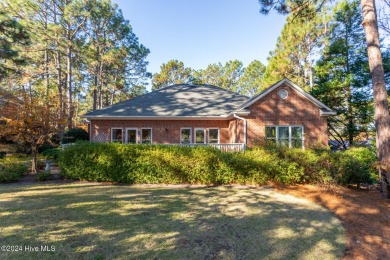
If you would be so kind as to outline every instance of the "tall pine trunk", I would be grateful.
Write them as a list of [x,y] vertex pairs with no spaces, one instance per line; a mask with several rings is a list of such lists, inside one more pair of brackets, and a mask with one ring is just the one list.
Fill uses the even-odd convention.
[[[97,100],[98,96],[97,90],[98,88],[98,66],[96,66],[95,69],[94,74],[95,72],[94,78],[94,82],[93,99],[93,111],[95,111],[98,107],[97,102],[99,101]],[[97,61],[101,60],[98,58],[100,57],[99,52],[100,50],[98,45],[96,48],[96,61]]]
[[361,3],[363,15],[363,25],[366,37],[370,71],[372,79],[375,114],[376,138],[377,153],[380,165],[380,174],[382,190],[385,197],[390,198],[390,119],[388,103],[388,96],[387,96],[382,58],[380,50],[379,36],[375,2],[375,0],[361,0]]
[[[45,50],[44,54],[45,64],[45,88],[46,108],[45,113],[46,113],[50,110],[49,103],[50,85],[49,82],[49,47],[48,38],[49,36],[47,35],[48,31],[48,10],[47,5],[45,5],[44,9],[44,13],[45,21],[44,19],[45,41]],[[45,127],[49,127],[49,122],[48,115],[45,115],[44,124],[45,122]]]
[[[97,91],[96,87],[97,89],[97,84],[95,84],[95,87],[93,91],[93,111],[97,110]],[[97,81],[97,77],[95,75],[95,82]]]
[[[56,42],[55,40],[56,52],[56,59],[57,65],[56,63],[57,75],[57,80],[58,96],[59,100],[58,115],[59,120],[58,121],[58,127],[60,134],[60,136],[62,139],[65,128],[64,122],[65,108],[63,95],[62,76],[61,59],[60,46],[59,37],[57,32],[56,30],[55,36]],[[53,1],[53,12],[54,24],[58,26],[57,13],[57,6],[54,0]]]
[[67,32],[68,43],[67,50],[67,57],[66,55],[67,63],[67,86],[69,95],[68,100],[68,129],[72,129],[73,125],[73,100],[72,81],[72,62],[71,37],[70,27],[68,23]]
[[[354,137],[354,133],[355,127],[353,117],[354,119],[352,104],[352,87],[349,78],[345,80],[348,81],[347,92],[347,117],[348,121],[347,128],[349,145],[351,146],[353,145]],[[349,76],[351,74],[349,60],[350,60],[349,53],[350,44],[349,40],[349,36],[348,32],[350,28],[348,25],[346,25],[344,37],[346,46],[345,55],[346,59],[345,64],[345,73]]]

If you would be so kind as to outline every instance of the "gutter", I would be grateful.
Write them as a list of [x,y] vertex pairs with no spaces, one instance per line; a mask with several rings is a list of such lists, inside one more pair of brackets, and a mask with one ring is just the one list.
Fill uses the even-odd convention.
[[244,118],[237,116],[235,112],[234,114],[232,115],[236,118],[244,121],[244,143],[246,147],[247,141],[247,120]]
[[330,111],[326,111],[320,110],[320,116],[333,116],[338,114],[336,112],[332,110]]
[[223,115],[219,116],[95,116],[83,115],[82,117],[87,119],[90,120],[228,120],[227,116]]

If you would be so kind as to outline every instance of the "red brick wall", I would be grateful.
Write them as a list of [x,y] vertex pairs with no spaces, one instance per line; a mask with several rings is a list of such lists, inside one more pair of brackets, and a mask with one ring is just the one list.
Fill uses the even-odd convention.
[[231,143],[243,143],[244,141],[244,131],[243,120],[237,119],[233,119],[229,121],[230,140]]
[[208,142],[208,128],[220,128],[220,143],[230,143],[229,125],[229,121],[217,120],[212,121],[210,120],[152,120],[147,121],[143,120],[91,120],[91,141],[109,142],[111,139],[111,128],[116,128],[118,127],[123,129],[123,141],[125,141],[125,128],[138,128],[138,140],[140,143],[140,134],[141,128],[152,128],[152,143],[160,143],[164,144],[171,143],[180,143],[180,128],[192,128],[192,140],[194,143],[194,132],[195,128],[206,128],[206,142]]
[[[327,127],[327,118],[320,115],[320,110],[317,106],[290,87],[282,85],[249,107],[251,111],[247,121],[248,127],[248,145],[250,146],[254,144],[264,142],[265,134],[265,127],[271,125],[292,125],[303,126],[304,138],[305,147],[327,145],[328,138]],[[281,99],[277,93],[282,87],[288,91],[288,97],[285,99]]]

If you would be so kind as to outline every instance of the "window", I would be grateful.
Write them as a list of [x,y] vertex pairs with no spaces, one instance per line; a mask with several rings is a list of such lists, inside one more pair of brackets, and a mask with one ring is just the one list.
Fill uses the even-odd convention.
[[301,126],[266,126],[266,135],[267,143],[272,144],[276,144],[288,147],[300,148],[301,147],[303,148],[304,143],[303,142],[303,127]]
[[152,129],[150,128],[142,128],[141,131],[141,143],[146,144],[151,144],[152,142]]
[[123,129],[121,128],[112,128],[111,131],[111,142],[122,143],[123,141],[122,137],[122,133]]
[[205,144],[206,142],[205,133],[205,129],[203,128],[197,128],[199,129],[195,129],[195,143],[198,144]]
[[209,143],[214,143],[218,144],[219,142],[219,129],[217,128],[213,129],[209,129],[209,133],[208,140]]
[[126,128],[126,143],[129,144],[134,144],[138,143],[138,129],[136,128]]
[[297,127],[293,126],[292,128],[291,126],[291,147],[303,147],[303,128],[301,127]]
[[289,147],[290,134],[289,133],[289,127],[284,127],[285,126],[281,127],[277,127],[278,131],[277,130],[278,135],[277,140],[279,145]]
[[282,99],[286,99],[288,96],[288,91],[285,89],[280,89],[278,92],[279,97]]
[[181,144],[187,144],[191,143],[191,128],[181,128],[181,132],[180,141]]
[[267,144],[276,145],[276,139],[277,141],[276,132],[276,127],[266,127],[266,134]]

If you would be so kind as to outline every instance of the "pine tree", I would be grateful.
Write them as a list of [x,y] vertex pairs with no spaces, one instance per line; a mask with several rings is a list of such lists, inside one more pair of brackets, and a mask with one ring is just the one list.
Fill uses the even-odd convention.
[[139,94],[144,92],[145,88],[140,92],[139,88],[142,84],[146,84],[144,80],[150,76],[146,69],[147,62],[145,60],[150,51],[139,43],[137,37],[133,32],[129,21],[125,20],[122,13],[117,6],[108,1],[94,0],[91,4],[90,18],[88,22],[86,30],[87,38],[86,57],[87,69],[92,77],[93,110],[98,109]]
[[176,60],[171,60],[166,63],[162,64],[160,68],[161,69],[159,73],[154,73],[152,81],[152,86],[153,90],[155,90],[166,87],[170,85],[177,84],[185,84],[193,82],[192,69],[185,67],[183,62]]
[[372,96],[370,86],[370,74],[368,66],[368,58],[364,41],[364,32],[361,26],[362,20],[362,16],[359,11],[360,7],[357,0],[351,2],[346,0],[338,4],[335,8],[335,14],[330,26],[329,40],[329,44],[324,50],[322,56],[318,62],[316,68],[316,74],[318,87],[313,90],[313,94],[338,112],[337,116],[328,118],[328,122],[330,126],[329,130],[333,137],[337,139],[344,145],[344,139],[348,140],[350,144],[353,144],[354,138],[363,132],[367,132],[370,124],[373,119],[371,103]]
[[[297,16],[294,12],[288,16],[281,34],[278,38],[276,47],[274,51],[270,52],[270,56],[268,59],[268,63],[263,80],[263,84],[268,86],[284,78],[288,78],[297,84],[308,90],[312,90],[314,81],[313,74],[313,58],[323,46],[323,38],[327,32],[328,14],[325,12],[318,14],[314,12],[310,17],[302,16]],[[314,6],[307,6],[309,11],[314,10]]]
[[217,86],[222,86],[222,79],[224,72],[224,67],[220,62],[218,63],[209,64],[206,68],[207,69],[202,69],[194,71],[194,78],[196,83],[199,84],[207,84]]
[[203,70],[199,70],[194,73],[194,77],[196,82],[200,84],[208,84],[217,86],[231,91],[240,92],[240,88],[239,84],[241,77],[243,73],[243,62],[236,60],[230,60],[223,65],[220,63],[209,64],[207,68]]
[[[0,61],[2,61],[0,64],[0,80],[5,76],[11,71],[15,71],[14,65],[23,65],[24,60],[19,58],[18,51],[14,46],[26,46],[29,42],[29,36],[27,32],[23,26],[15,19],[6,14],[4,10],[4,6],[0,5],[1,10],[0,11]],[[8,60],[8,64],[4,62]]]
[[240,91],[240,93],[248,96],[252,96],[260,92],[266,88],[267,86],[263,85],[262,83],[266,67],[259,61],[257,60],[253,60],[248,66],[244,68],[243,73],[239,81]]

